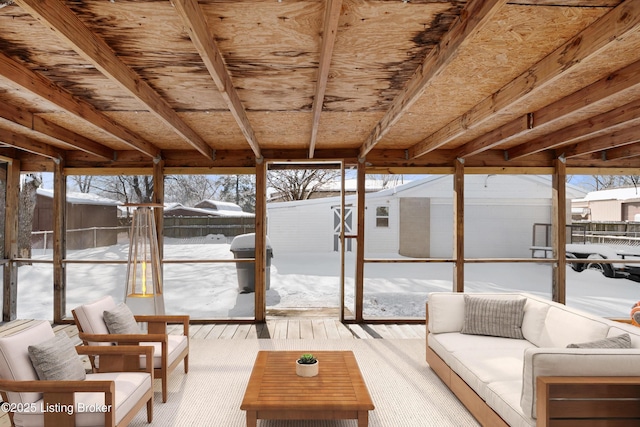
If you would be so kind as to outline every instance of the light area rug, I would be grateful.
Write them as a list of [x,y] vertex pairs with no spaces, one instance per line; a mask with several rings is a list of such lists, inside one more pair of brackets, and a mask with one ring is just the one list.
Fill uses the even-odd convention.
[[[353,350],[376,409],[369,412],[369,427],[422,427],[426,426],[451,427],[475,426],[479,425],[464,407],[428,366],[425,359],[425,340],[418,339],[316,340],[261,340],[190,340],[190,350],[189,373],[185,375],[181,365],[169,377],[169,394],[167,403],[161,403],[160,381],[155,381],[154,419],[151,426],[193,426],[246,427],[246,414],[240,407],[257,353],[261,350],[294,350],[298,351],[343,350]],[[258,425],[263,427],[357,427],[357,420],[298,421],[274,420],[259,420]],[[150,426],[146,422],[146,411],[142,410],[132,422],[131,426]]]

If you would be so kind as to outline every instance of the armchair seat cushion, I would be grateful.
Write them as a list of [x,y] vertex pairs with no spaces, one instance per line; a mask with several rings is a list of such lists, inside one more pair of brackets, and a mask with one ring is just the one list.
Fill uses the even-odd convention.
[[[146,391],[152,387],[150,374],[139,372],[116,372],[114,373],[103,373],[87,374],[86,381],[115,380],[115,397],[116,411],[114,417],[117,425],[123,418],[143,397]],[[104,426],[104,393],[75,393],[76,404],[73,410],[76,415],[76,427]],[[35,403],[36,413],[15,413],[14,420],[16,427],[33,427],[42,426],[44,421],[43,415],[44,401],[40,400]],[[71,408],[62,408],[66,411]]]
[[[168,357],[167,364],[170,365],[177,359],[184,349],[188,347],[188,339],[186,336],[178,335],[168,335]],[[154,347],[154,368],[158,369],[162,367],[162,354],[161,343],[157,342],[150,342],[146,343],[144,342],[139,344],[141,345]],[[140,368],[144,370],[145,366],[144,358],[142,356],[141,358]],[[99,357],[96,357],[95,364],[99,368]]]
[[[170,366],[188,346],[188,337],[181,335],[168,335],[168,358],[167,362]],[[152,345],[154,348],[154,368],[161,368],[161,343],[153,342],[155,343],[141,343],[141,345]],[[141,363],[141,368],[144,368],[144,363]]]

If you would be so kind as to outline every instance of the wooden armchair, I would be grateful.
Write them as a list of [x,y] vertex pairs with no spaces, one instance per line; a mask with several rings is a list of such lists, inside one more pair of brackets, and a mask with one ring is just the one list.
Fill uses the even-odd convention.
[[[189,337],[189,315],[139,315],[134,317],[137,322],[146,322],[148,326],[146,334],[110,334],[103,316],[104,312],[116,308],[116,303],[109,295],[96,301],[75,308],[72,313],[79,331],[79,336],[86,345],[98,345],[102,346],[116,344],[121,345],[125,344],[132,345],[153,346],[155,350],[154,355],[154,362],[155,378],[160,379],[162,383],[162,401],[167,402],[167,376],[184,360],[184,372],[188,373]],[[183,327],[182,335],[167,334],[167,324],[180,323]],[[91,365],[95,369],[99,364],[99,359],[90,356]]]
[[[108,347],[75,347],[77,360],[69,360],[65,365],[77,363],[85,379],[41,380],[29,353],[29,347],[54,339],[55,335],[49,323],[43,320],[10,336],[0,337],[0,394],[8,409],[11,423],[14,427],[29,426],[76,427],[89,426],[127,426],[145,404],[147,408],[147,421],[151,423],[153,416],[153,368],[141,370],[139,361],[141,356],[150,361],[153,357],[153,348],[134,346]],[[85,375],[79,355],[99,354],[102,360],[100,370]],[[73,346],[69,340],[69,351],[73,354]]]

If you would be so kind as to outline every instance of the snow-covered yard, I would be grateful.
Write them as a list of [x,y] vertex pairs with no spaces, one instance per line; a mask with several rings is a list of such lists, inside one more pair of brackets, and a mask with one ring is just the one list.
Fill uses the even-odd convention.
[[[254,293],[239,293],[235,262],[217,263],[166,264],[164,268],[164,290],[166,311],[171,314],[188,313],[194,318],[236,318],[253,316]],[[426,301],[428,292],[452,290],[452,264],[368,263],[365,267],[365,289],[364,302],[365,318],[385,317],[424,318]],[[275,253],[270,269],[270,288],[267,292],[267,309],[318,307],[340,307],[340,258],[338,253]],[[599,315],[614,317],[628,317],[631,306],[640,298],[640,284],[626,279],[610,279],[593,270],[578,273],[567,267],[567,305],[584,309]],[[500,292],[523,291],[551,298],[551,267],[545,264],[495,263],[491,264],[468,264],[465,268],[465,289],[469,292],[492,291]],[[67,264],[67,315],[76,306],[109,293],[122,302],[124,296],[126,265],[96,264]],[[19,268],[18,318],[52,319],[52,265],[39,263]],[[234,259],[228,244],[205,238],[184,240],[166,238],[164,259]],[[121,244],[108,247],[78,251],[69,254],[69,259],[126,260],[129,245]],[[354,305],[354,254],[348,253],[346,259],[345,304],[352,309]],[[39,254],[35,251],[34,258],[50,258],[52,254]]]

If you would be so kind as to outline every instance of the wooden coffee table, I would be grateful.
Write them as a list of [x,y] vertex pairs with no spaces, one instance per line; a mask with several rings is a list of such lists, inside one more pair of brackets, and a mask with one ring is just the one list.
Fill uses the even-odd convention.
[[306,351],[314,354],[320,362],[318,376],[306,378],[297,376],[295,369],[295,361],[304,352],[298,351],[260,351],[257,356],[240,409],[247,411],[247,427],[256,427],[258,419],[282,419],[295,420],[318,419],[358,419],[358,427],[368,426],[368,411],[373,410],[374,406],[352,351]]

